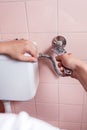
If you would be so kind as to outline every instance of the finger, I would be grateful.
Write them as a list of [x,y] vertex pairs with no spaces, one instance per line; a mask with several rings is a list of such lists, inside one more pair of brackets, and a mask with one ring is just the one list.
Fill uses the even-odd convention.
[[37,58],[38,50],[35,46],[31,46],[31,48],[29,47],[25,50],[33,56],[33,57]]
[[68,55],[72,55],[72,53],[67,53]]
[[19,55],[19,60],[29,62],[37,62],[37,59],[36,58],[31,56],[27,56],[21,55],[20,57]]
[[57,61],[61,61],[61,56],[59,55],[55,57]]
[[62,63],[60,61],[58,64],[59,69],[62,65]]
[[64,72],[64,68],[63,67],[59,67],[61,72],[63,76],[65,76]]
[[32,55],[32,57],[38,58],[37,57],[38,54],[37,50],[28,50],[30,51],[26,51]]
[[38,50],[36,46],[31,43],[30,45],[27,45],[26,50],[26,52],[31,54],[33,57],[37,57],[37,55],[38,51],[36,50]]
[[56,60],[59,61],[63,60],[61,59],[67,58],[65,57],[72,54],[70,53],[66,53],[64,54],[63,54],[56,56]]
[[64,67],[61,66],[60,69],[61,72],[64,72]]

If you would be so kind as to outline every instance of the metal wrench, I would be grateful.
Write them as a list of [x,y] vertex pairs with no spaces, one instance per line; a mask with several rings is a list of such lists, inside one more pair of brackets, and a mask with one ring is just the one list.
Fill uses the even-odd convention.
[[[62,36],[59,36],[55,37],[52,41],[52,47],[51,51],[57,54],[57,55],[61,55],[65,53],[67,53],[65,49],[64,49],[66,45],[66,39]],[[71,75],[72,74],[72,70],[68,69],[69,68],[64,67],[64,74],[62,73],[56,65],[55,61],[53,57],[47,54],[45,54],[39,53],[38,59],[39,57],[39,59],[42,58],[46,58],[50,60],[54,68],[54,69],[58,76]]]

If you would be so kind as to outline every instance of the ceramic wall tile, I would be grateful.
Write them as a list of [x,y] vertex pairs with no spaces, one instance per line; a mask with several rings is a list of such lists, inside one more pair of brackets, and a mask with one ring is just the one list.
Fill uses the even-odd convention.
[[36,111],[35,102],[14,102],[14,108],[16,113],[18,113],[22,111],[25,111],[32,116],[36,117]]
[[27,33],[18,33],[16,34],[1,34],[1,40],[4,41],[8,41],[17,39],[21,40],[19,39],[24,39],[28,40],[29,38],[29,34]]
[[83,96],[84,98],[83,94],[84,94],[82,87],[78,85],[68,85],[60,84],[59,87],[59,103],[64,104],[81,104],[82,106],[83,102]]
[[28,32],[27,26],[26,15],[25,6],[24,2],[0,2],[0,33],[17,33],[24,32]]
[[36,95],[36,102],[39,103],[43,102],[44,103],[58,103],[58,85],[56,84],[40,84]]
[[74,55],[78,58],[82,59],[83,60],[87,59],[87,48],[86,50],[87,42],[87,33],[60,33],[61,36],[62,34],[65,38],[67,42],[66,43],[65,49],[66,49],[68,53],[73,53],[73,55]]
[[42,103],[38,103],[36,104],[37,112],[37,117],[39,118],[48,120],[52,121],[56,120],[54,121],[58,121],[58,104],[50,104]]
[[87,123],[83,123],[82,126],[81,130],[87,130]]
[[79,123],[66,122],[61,122],[60,121],[59,126],[61,129],[62,130],[62,129],[67,130],[81,130],[80,127],[81,129],[81,124]]
[[87,105],[84,105],[83,108],[83,112],[82,121],[83,123],[87,123]]
[[52,42],[53,38],[58,34],[56,33],[29,33],[29,37],[31,41],[35,41],[37,43],[39,52],[46,53],[48,53],[48,51],[51,51],[50,48],[52,46]]
[[87,1],[85,0],[84,1],[84,3],[82,0],[78,1],[80,0],[75,1],[77,0],[64,0],[66,1],[62,0],[59,0],[58,5],[60,6],[58,6],[59,22],[59,31],[68,32],[87,32],[87,16],[86,12],[87,8]]
[[47,0],[41,1],[43,0],[39,0],[37,1],[28,1],[26,2],[27,8],[27,14],[28,18],[29,30],[31,32],[57,32],[57,0]]
[[82,105],[67,105],[63,104],[65,105],[61,104],[60,107],[60,119],[59,120],[63,122],[70,122],[77,123],[81,123],[82,113]]

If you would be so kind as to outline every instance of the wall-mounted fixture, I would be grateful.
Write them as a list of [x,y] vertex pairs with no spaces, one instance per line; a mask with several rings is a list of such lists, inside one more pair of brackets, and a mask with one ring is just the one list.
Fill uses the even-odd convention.
[[34,63],[26,62],[17,61],[9,58],[9,57],[2,55],[0,55],[0,100],[8,100],[12,101],[10,100],[22,101],[29,100],[33,98],[35,96],[39,82],[39,75],[38,66],[38,62]]

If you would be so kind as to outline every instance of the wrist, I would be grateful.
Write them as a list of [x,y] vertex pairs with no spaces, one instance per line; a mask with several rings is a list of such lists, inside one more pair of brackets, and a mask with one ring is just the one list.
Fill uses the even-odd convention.
[[0,45],[0,54],[4,54],[8,55],[9,49],[9,44],[6,42],[1,42]]
[[82,61],[78,60],[76,64],[76,70],[78,70],[83,67],[84,63]]
[[4,42],[1,42],[0,45],[0,54],[6,54],[6,46]]
[[80,70],[81,70],[82,67],[83,69],[82,65],[83,67],[83,62],[78,59],[77,59],[73,61],[75,62],[74,63],[72,71],[73,71],[72,76],[74,78],[78,79],[79,81],[79,75],[81,74]]
[[75,71],[78,73],[84,72],[83,71],[83,70],[87,71],[87,64],[84,62],[80,60],[79,59],[76,65]]

